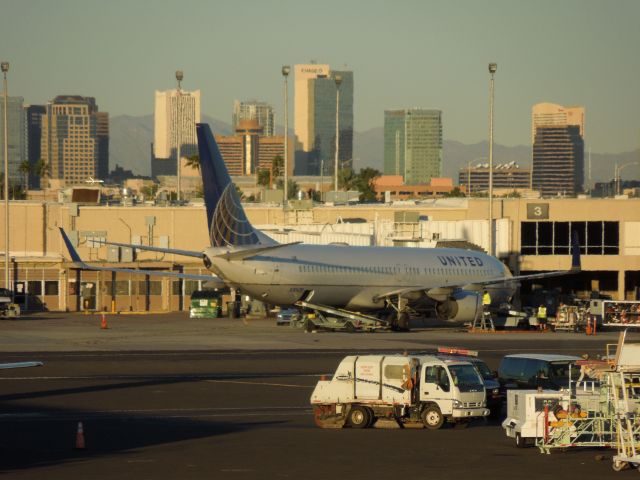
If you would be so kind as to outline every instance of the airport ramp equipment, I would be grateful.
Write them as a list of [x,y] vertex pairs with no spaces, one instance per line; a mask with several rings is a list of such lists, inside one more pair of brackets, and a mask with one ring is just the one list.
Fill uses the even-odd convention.
[[640,344],[626,344],[626,332],[621,332],[614,356],[608,354],[603,360],[593,361],[587,360],[577,363],[581,368],[581,374],[577,381],[570,383],[570,389],[564,392],[563,402],[545,405],[542,411],[543,419],[543,428],[541,434],[536,436],[536,444],[542,453],[549,453],[555,449],[563,449],[575,447],[601,447],[617,449],[617,453],[613,458],[612,468],[617,472],[631,466],[640,468]]
[[319,330],[340,331],[354,332],[359,331],[367,331],[386,330],[390,329],[389,323],[374,316],[364,314],[318,304],[301,299],[295,303],[296,306],[310,310],[314,312],[313,316],[307,315],[305,321],[305,327],[307,331]]

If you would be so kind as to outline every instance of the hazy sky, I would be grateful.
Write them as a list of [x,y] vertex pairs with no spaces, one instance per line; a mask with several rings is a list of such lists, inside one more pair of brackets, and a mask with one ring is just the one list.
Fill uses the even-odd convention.
[[[346,66],[354,72],[355,130],[360,131],[383,125],[383,109],[418,107],[443,109],[444,138],[471,143],[488,138],[488,62],[498,62],[495,87],[495,142],[508,145],[530,144],[530,106],[542,101],[586,106],[586,144],[595,152],[618,152],[636,149],[640,143],[640,27],[640,1],[550,0],[513,1],[341,0],[172,0],[0,0],[0,58],[10,62],[9,95],[22,95],[27,103],[43,103],[59,94],[78,94],[96,97],[100,109],[113,115],[140,115],[153,113],[154,90],[175,87],[174,71],[179,68],[186,72],[182,88],[202,90],[202,111],[229,123],[233,100],[254,98],[272,103],[276,107],[277,123],[282,123],[282,65],[316,61],[338,67]],[[293,110],[293,82],[290,82],[290,106]]]

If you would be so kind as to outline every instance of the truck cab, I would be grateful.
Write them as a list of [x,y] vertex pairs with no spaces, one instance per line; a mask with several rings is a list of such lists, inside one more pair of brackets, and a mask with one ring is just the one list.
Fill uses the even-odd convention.
[[332,379],[319,381],[311,397],[318,425],[323,427],[323,420],[330,419],[357,428],[369,427],[379,418],[395,419],[398,423],[421,423],[429,429],[440,429],[445,421],[467,423],[470,419],[488,415],[490,411],[486,407],[485,387],[475,367],[470,362],[454,359],[443,359],[430,355],[411,356],[405,355],[346,356],[339,365]]

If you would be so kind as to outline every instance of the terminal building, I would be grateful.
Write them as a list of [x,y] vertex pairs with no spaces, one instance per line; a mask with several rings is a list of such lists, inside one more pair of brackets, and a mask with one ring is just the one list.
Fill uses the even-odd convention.
[[[74,270],[56,227],[64,227],[83,259],[100,265],[206,273],[204,264],[187,257],[141,251],[135,259],[130,249],[100,246],[99,240],[195,250],[204,249],[209,244],[204,205],[178,206],[104,206],[12,200],[10,208],[10,262],[11,282],[24,309],[136,311],[175,311],[188,308],[190,293],[205,286],[201,282],[183,281],[142,275]],[[516,274],[568,269],[571,262],[570,247],[572,231],[578,234],[582,255],[582,272],[569,277],[548,278],[522,288],[557,289],[587,297],[594,291],[620,299],[636,299],[640,292],[640,199],[556,198],[552,199],[494,198],[495,253]],[[410,202],[313,207],[309,202],[284,212],[281,206],[248,203],[245,208],[250,221],[280,242],[303,240],[308,243],[344,243],[354,245],[427,246],[450,245],[464,240],[488,251],[488,200],[484,198],[449,198]],[[4,236],[0,236],[0,252],[4,252]],[[0,204],[0,219],[5,216]]]

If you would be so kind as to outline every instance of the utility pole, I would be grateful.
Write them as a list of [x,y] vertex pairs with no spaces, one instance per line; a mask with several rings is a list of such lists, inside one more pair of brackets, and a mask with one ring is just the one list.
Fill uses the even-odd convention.
[[488,69],[491,76],[490,81],[490,99],[489,128],[489,193],[489,222],[488,247],[490,255],[494,256],[493,237],[493,158],[493,132],[494,128],[493,124],[494,112],[494,76],[497,69],[497,63],[489,63]]

